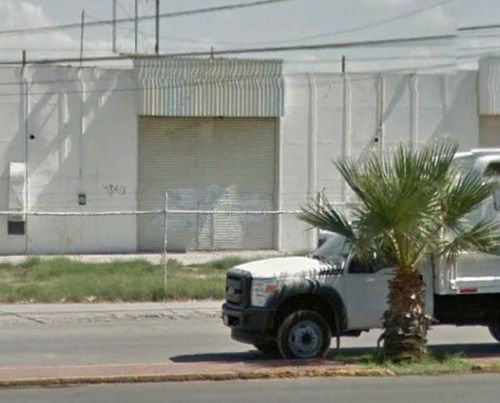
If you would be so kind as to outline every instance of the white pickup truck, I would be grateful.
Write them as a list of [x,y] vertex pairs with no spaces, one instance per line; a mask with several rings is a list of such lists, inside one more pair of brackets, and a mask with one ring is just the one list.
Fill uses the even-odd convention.
[[[349,255],[349,246],[343,237],[334,234],[309,257],[284,257],[267,259],[243,264],[228,270],[226,282],[226,300],[222,308],[224,324],[230,327],[232,339],[252,344],[265,354],[279,354],[285,358],[308,358],[324,356],[329,350],[332,337],[346,335],[355,336],[371,329],[382,327],[382,316],[387,307],[388,281],[394,274],[394,269],[375,264],[363,265]],[[425,280],[425,306],[427,313],[434,318],[437,324],[480,325],[488,326],[493,337],[500,342],[500,256],[463,254],[455,267],[441,266],[433,270],[430,264],[422,265],[420,270]],[[458,154],[457,158],[465,167],[489,176],[500,175],[500,150],[476,150]],[[474,214],[478,217],[497,213],[500,206],[500,192],[495,191],[487,205],[480,206]]]

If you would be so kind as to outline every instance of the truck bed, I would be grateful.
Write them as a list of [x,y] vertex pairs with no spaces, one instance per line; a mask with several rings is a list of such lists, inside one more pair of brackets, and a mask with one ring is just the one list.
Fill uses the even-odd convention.
[[479,294],[500,293],[500,256],[491,255],[463,254],[459,260],[454,274],[451,269],[450,284],[450,290],[455,290],[459,294]]

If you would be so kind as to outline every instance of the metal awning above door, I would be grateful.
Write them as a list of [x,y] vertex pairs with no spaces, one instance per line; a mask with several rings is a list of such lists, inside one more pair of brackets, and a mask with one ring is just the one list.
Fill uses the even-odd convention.
[[186,117],[220,116],[229,117],[279,117],[283,115],[284,103],[284,86],[281,60],[253,60],[212,58],[208,59],[186,58],[143,58],[134,60],[135,74],[142,88],[139,114],[153,116]]

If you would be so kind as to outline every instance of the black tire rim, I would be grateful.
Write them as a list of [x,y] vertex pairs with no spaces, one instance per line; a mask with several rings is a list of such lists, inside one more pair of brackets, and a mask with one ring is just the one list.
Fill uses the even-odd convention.
[[305,320],[297,323],[291,328],[288,339],[290,349],[294,356],[298,358],[310,358],[316,356],[320,350],[323,343],[323,334],[319,325],[311,320]]

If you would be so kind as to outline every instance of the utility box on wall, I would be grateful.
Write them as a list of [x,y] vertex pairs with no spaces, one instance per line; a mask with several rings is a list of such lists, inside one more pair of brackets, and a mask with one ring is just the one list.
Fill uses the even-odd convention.
[[8,235],[25,235],[26,213],[26,164],[23,162],[9,162],[9,188],[8,209],[11,213],[8,217]]

